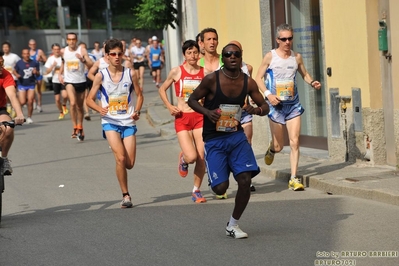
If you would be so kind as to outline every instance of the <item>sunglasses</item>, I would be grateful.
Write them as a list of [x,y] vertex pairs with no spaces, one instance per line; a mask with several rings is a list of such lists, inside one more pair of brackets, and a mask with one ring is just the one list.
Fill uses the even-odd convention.
[[280,41],[285,42],[288,40],[288,41],[292,41],[293,40],[293,36],[286,38],[278,38]]
[[120,53],[112,52],[108,54],[113,57],[119,56],[117,57],[119,57],[123,55],[123,53],[119,52]]
[[77,39],[75,38],[67,38],[67,41],[75,41]]
[[241,58],[242,54],[240,51],[227,51],[229,52],[224,52],[223,55],[223,57],[228,58],[229,58],[234,54],[235,57],[237,58]]

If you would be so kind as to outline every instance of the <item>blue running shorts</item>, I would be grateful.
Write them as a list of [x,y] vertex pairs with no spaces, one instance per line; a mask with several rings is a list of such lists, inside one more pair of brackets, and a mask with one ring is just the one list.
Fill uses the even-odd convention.
[[208,177],[212,187],[216,186],[224,182],[228,181],[230,173],[231,171],[235,179],[238,174],[245,172],[251,172],[252,178],[259,174],[260,170],[257,164],[252,148],[248,142],[246,137],[243,131],[240,131],[232,133],[219,137],[210,140],[205,143],[205,160],[207,169]]
[[122,139],[123,139],[130,136],[135,135],[137,131],[137,127],[135,126],[121,126],[108,123],[104,123],[106,124],[102,124],[103,132],[103,137],[106,139],[105,131],[115,131],[119,133],[120,133]]
[[272,121],[281,124],[285,125],[287,120],[289,120],[301,115],[305,110],[299,102],[298,102],[291,104],[283,103],[285,104],[279,104],[275,106],[272,105],[267,101],[269,105],[270,110],[268,116]]

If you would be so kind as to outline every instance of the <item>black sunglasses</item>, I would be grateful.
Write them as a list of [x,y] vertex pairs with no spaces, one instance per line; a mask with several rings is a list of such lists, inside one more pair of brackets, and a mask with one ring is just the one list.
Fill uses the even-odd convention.
[[288,40],[288,41],[292,41],[293,40],[293,36],[286,38],[278,38],[280,41],[285,42]]
[[223,57],[228,58],[229,58],[234,54],[235,57],[237,58],[241,58],[242,54],[240,51],[227,51],[229,52],[224,52],[223,55]]

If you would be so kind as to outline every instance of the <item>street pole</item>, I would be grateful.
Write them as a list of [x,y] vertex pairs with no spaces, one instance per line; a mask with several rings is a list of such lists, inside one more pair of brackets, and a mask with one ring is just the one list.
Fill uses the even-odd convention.
[[81,40],[81,18],[79,14],[77,17],[78,34],[78,40],[82,41]]
[[65,30],[64,11],[61,2],[61,0],[57,0],[58,2],[57,12],[58,16],[59,25],[61,32],[61,43],[62,47],[65,47],[66,44],[65,39],[66,35]]
[[107,0],[107,10],[106,14],[107,28],[108,34],[110,39],[111,37],[112,39],[112,24],[111,13],[110,4],[110,0]]

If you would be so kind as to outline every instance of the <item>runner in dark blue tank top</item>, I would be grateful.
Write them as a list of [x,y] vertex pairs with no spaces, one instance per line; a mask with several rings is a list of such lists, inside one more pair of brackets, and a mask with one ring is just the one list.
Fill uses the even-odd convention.
[[[240,119],[247,93],[259,107],[248,105],[244,108],[249,114],[265,115],[269,112],[269,108],[258,88],[256,82],[241,71],[242,57],[242,50],[234,44],[229,44],[222,49],[224,67],[219,70],[207,75],[189,98],[188,103],[192,109],[204,115],[203,136],[205,144],[205,158],[208,176],[213,190],[217,195],[223,195],[229,187],[229,175],[231,171],[238,184],[235,207],[226,228],[226,235],[236,238],[245,238],[249,236],[239,228],[237,223],[245,209],[250,197],[251,178],[257,175],[259,171],[254,154],[241,126]],[[199,100],[205,98],[204,106],[200,105]]]

